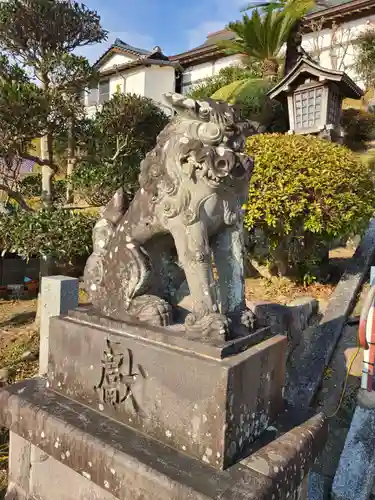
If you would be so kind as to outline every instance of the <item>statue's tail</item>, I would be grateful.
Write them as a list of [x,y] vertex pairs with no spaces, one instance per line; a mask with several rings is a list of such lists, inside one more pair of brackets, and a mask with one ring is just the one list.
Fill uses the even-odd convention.
[[105,271],[103,264],[103,259],[107,252],[108,246],[114,234],[117,225],[126,211],[126,205],[127,201],[123,190],[119,189],[108,204],[101,213],[99,220],[96,223],[93,230],[93,252],[87,260],[84,272],[84,279],[85,289],[92,303],[95,305],[97,297],[100,295],[100,288],[103,283]]

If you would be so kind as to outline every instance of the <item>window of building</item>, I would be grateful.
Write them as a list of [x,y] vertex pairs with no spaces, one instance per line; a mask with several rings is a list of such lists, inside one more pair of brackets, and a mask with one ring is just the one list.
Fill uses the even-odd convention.
[[109,100],[110,96],[110,84],[109,80],[105,80],[107,81],[101,81],[99,84],[99,104],[103,104],[105,102]]
[[94,85],[88,90],[86,104],[87,102],[87,106],[94,106],[100,104],[102,104],[110,99],[110,84],[109,80],[104,80]]
[[98,102],[99,92],[98,85],[96,84],[89,89],[87,96],[87,105],[89,106],[93,106],[97,104]]

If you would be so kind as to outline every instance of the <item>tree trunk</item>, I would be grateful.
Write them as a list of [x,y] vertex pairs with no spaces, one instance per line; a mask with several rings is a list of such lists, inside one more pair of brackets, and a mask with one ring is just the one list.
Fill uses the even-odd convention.
[[290,73],[290,72],[296,64],[301,56],[302,36],[302,21],[297,21],[294,25],[290,32],[287,42],[285,62],[284,72],[284,76]]
[[[46,208],[51,208],[52,206],[53,198],[52,183],[54,172],[48,165],[42,165],[42,201]],[[47,257],[44,262],[41,258],[41,265],[39,283],[39,290],[37,306],[37,312],[35,320],[35,325],[39,328],[40,320],[40,300],[42,277],[45,276],[52,275],[53,260],[49,257]],[[41,138],[41,156],[42,160],[47,160],[52,166],[53,162],[53,138],[51,133],[48,133]],[[49,80],[47,75],[40,76],[41,86],[46,93],[49,87]]]
[[279,276],[284,277],[288,276],[289,272],[289,264],[288,253],[287,242],[282,242],[272,251],[273,263],[271,266],[271,273]]
[[[52,186],[52,182],[54,171],[47,165],[42,165],[42,201],[46,207],[51,207],[53,199]],[[47,133],[46,135],[41,138],[41,159],[49,161],[51,165],[53,162],[53,139],[51,134]],[[48,76],[42,75],[40,79],[41,81],[41,86],[44,91],[47,92],[49,87],[49,81]]]
[[[50,207],[52,204],[52,182],[54,171],[47,165],[42,165],[42,201],[46,207]],[[47,134],[41,138],[41,158],[44,160],[48,160],[51,164],[53,161],[52,138],[51,134]]]
[[272,80],[276,78],[278,74],[279,68],[279,63],[275,60],[271,59],[269,60],[265,60],[263,63],[263,77],[267,79]]
[[66,199],[66,203],[72,203],[74,200],[73,189],[70,178],[73,172],[76,161],[75,154],[75,148],[73,126],[73,119],[71,119],[69,124],[68,131],[68,146],[67,157],[68,155],[67,162],[67,178]]

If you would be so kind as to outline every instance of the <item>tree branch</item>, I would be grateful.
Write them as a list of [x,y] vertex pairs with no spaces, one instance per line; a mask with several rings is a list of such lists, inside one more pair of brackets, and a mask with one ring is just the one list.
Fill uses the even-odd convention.
[[21,154],[22,158],[26,160],[30,160],[35,162],[42,166],[48,166],[55,172],[57,172],[58,168],[58,167],[56,164],[52,163],[47,159],[41,159],[40,157],[28,154]]
[[113,156],[110,160],[112,162],[114,162],[126,147],[127,147],[129,138],[128,139],[128,135],[126,139],[124,142],[120,147],[119,142],[119,138],[117,138],[117,150]]
[[19,192],[14,191],[4,184],[0,184],[0,190],[2,190],[6,192],[9,197],[13,199],[25,210],[29,212],[32,212],[33,210],[26,202],[22,196]]

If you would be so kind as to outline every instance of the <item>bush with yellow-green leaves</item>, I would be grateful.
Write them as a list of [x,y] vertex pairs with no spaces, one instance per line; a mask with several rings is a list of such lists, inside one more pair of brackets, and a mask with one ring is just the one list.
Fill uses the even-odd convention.
[[262,234],[263,246],[266,250],[263,258],[276,274],[296,276],[305,280],[312,280],[318,276],[319,267],[330,243],[334,240],[362,232],[374,211],[375,201],[375,192],[372,167],[362,162],[347,148],[312,136],[269,134],[251,136],[247,143],[247,153],[255,159],[255,165],[249,189],[249,197],[246,207],[245,224],[252,236]]

